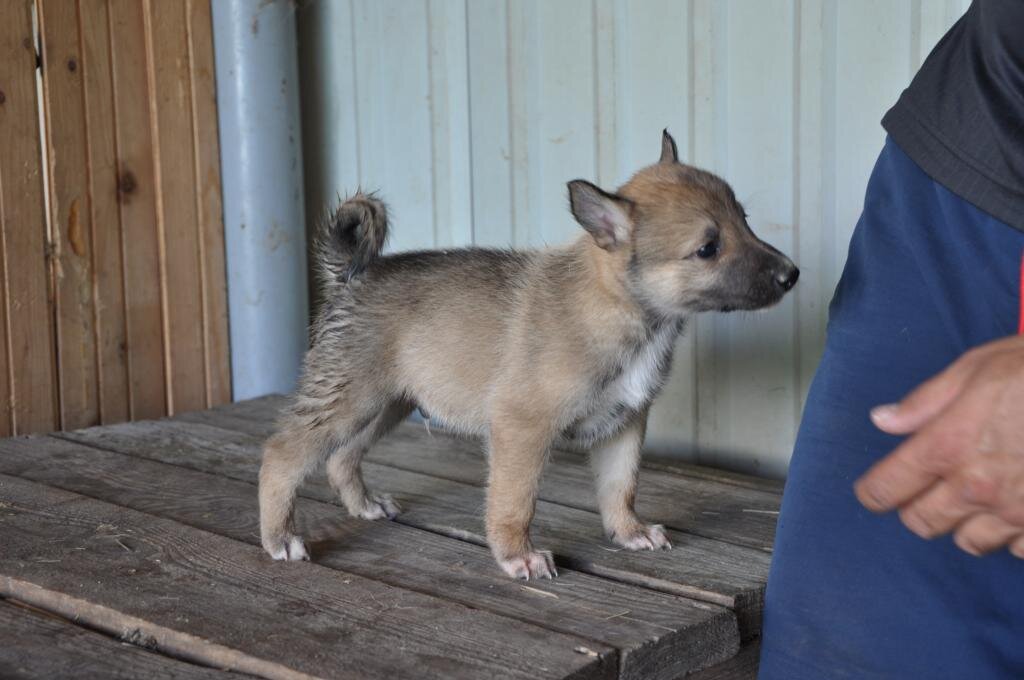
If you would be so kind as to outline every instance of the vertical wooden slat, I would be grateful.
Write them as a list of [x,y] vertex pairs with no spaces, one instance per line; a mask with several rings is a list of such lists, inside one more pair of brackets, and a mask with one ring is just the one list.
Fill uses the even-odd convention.
[[110,0],[109,11],[110,37],[116,128],[118,208],[121,224],[130,404],[130,416],[135,419],[154,418],[166,414],[166,382],[164,362],[164,339],[161,309],[160,268],[156,212],[156,190],[153,156],[154,151],[149,116],[147,58],[144,29],[143,5],[137,0]]
[[63,0],[43,0],[40,4],[40,27],[43,45],[44,110],[46,114],[48,163],[50,174],[50,212],[57,313],[58,378],[60,389],[61,427],[69,429],[93,425],[99,423],[99,410],[93,289],[93,233],[88,182],[88,158],[83,87],[83,56],[81,50],[77,4]]
[[107,0],[80,0],[80,8],[88,150],[88,176],[93,234],[93,250],[96,333],[98,360],[99,417],[105,423],[120,422],[129,419],[128,369],[126,356],[125,301],[122,255],[121,228],[118,212],[118,185],[115,132],[117,118],[115,114],[111,63]]
[[36,80],[36,59],[30,0],[17,0],[5,3],[5,14],[0,24],[0,197],[0,244],[3,268],[2,289],[4,358],[0,360],[3,402],[0,413],[0,432],[7,434],[53,429],[57,423],[57,396],[54,361],[54,337],[52,301],[48,292],[46,225]]
[[[0,437],[10,436],[14,432],[12,378],[10,355],[10,327],[8,321],[8,284],[5,237],[6,227],[3,199],[3,168],[0,166]],[[3,88],[6,84],[0,75],[0,129],[4,126],[3,108],[6,98]]]
[[165,364],[169,370],[168,411],[173,413],[204,408],[206,401],[202,315],[202,295],[195,167],[193,151],[192,102],[185,2],[146,2],[147,30],[153,80],[150,84],[150,118],[155,139],[155,174],[158,179],[158,222],[162,238],[165,334]]
[[204,368],[207,407],[231,401],[224,234],[220,177],[211,9],[209,0],[189,0],[189,45],[194,131],[195,176],[197,180],[197,207],[201,253],[204,347]]

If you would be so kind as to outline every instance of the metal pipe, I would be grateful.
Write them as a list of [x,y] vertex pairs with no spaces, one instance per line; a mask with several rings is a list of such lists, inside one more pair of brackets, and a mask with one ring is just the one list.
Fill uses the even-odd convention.
[[294,388],[308,341],[308,312],[306,246],[303,192],[295,4],[290,0],[219,0],[212,2],[227,267],[233,398],[239,400],[276,392],[288,392]]

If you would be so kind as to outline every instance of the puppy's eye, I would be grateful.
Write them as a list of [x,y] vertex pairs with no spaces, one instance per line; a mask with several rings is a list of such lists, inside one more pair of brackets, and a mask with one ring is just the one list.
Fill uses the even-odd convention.
[[719,251],[719,243],[716,241],[712,241],[705,244],[699,249],[696,252],[697,257],[704,259],[710,259],[715,257]]

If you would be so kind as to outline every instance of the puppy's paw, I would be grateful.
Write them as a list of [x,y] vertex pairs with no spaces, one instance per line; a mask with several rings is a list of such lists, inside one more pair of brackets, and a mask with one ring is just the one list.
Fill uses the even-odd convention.
[[401,508],[390,495],[384,494],[376,494],[368,497],[363,510],[358,513],[359,518],[369,520],[373,520],[385,518],[392,520],[401,512]]
[[298,536],[290,534],[286,534],[277,539],[264,539],[263,544],[264,548],[274,560],[295,561],[310,561],[309,555],[302,539]]
[[558,576],[554,563],[552,553],[545,550],[534,550],[519,556],[506,559],[498,559],[499,566],[511,577],[526,580],[544,578],[550,579]]
[[636,551],[643,550],[650,550],[671,549],[672,547],[666,536],[663,525],[648,525],[638,524],[635,528],[625,531],[618,531],[610,533],[610,539],[615,543],[627,549]]

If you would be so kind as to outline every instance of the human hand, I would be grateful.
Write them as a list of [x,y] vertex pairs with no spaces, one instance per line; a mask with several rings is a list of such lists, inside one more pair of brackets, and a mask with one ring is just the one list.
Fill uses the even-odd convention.
[[918,387],[898,404],[879,406],[870,415],[877,428],[894,435],[910,435],[904,442],[857,481],[854,490],[861,503],[874,513],[898,509],[901,521],[912,531],[923,538],[933,538],[954,531],[954,541],[961,549],[978,556],[1007,546],[1016,557],[1024,558],[1024,336],[1015,336],[984,345],[968,352],[941,373]]

